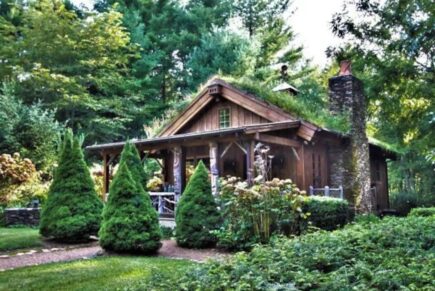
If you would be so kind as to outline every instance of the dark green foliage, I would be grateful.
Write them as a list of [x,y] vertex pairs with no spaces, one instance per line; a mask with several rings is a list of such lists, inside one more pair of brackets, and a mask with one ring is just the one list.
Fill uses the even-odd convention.
[[202,161],[200,161],[186,188],[176,208],[176,239],[179,246],[191,248],[202,248],[212,246],[216,243],[216,236],[210,232],[217,228],[219,224],[219,215],[216,203],[212,194],[210,182],[207,170]]
[[55,172],[54,179],[50,187],[47,200],[41,213],[40,232],[43,236],[53,238],[60,241],[71,242],[89,239],[89,235],[96,235],[100,226],[102,205],[96,193],[93,181],[91,177],[83,156],[78,139],[73,137],[72,132],[68,131],[65,135],[59,159],[59,165]]
[[430,216],[434,216],[435,214],[435,207],[432,207],[428,208],[416,208],[412,209],[410,213],[409,212],[409,216],[424,216],[422,217]]
[[[9,15],[19,17],[19,21],[0,15],[1,28],[0,33],[0,59],[9,61],[2,63],[0,70],[0,82],[11,80],[16,81],[16,96],[28,106],[39,102],[47,109],[55,110],[57,120],[78,131],[86,133],[87,142],[108,141],[128,135],[132,136],[132,129],[142,128],[142,124],[137,126],[135,121],[145,115],[143,111],[144,102],[135,93],[129,77],[129,61],[135,57],[136,51],[134,46],[129,44],[129,35],[121,25],[121,14],[111,11],[103,13],[85,12],[66,4],[61,0],[32,0],[28,1],[15,1]],[[27,53],[19,55],[23,50]],[[140,132],[134,131],[135,136]]]
[[163,240],[164,239],[172,239],[170,238],[174,237],[175,232],[175,228],[173,228],[165,226],[161,226],[160,228],[161,230]]
[[[223,74],[242,75],[246,73],[246,70],[250,69],[250,65],[248,56],[251,52],[252,48],[250,48],[249,40],[238,35],[230,31],[224,30],[218,30],[218,31],[204,35],[199,46],[195,47],[191,54],[187,65],[192,73],[187,76],[187,82],[190,89],[197,88],[199,84],[203,83],[212,76],[218,73]],[[203,65],[207,63],[207,67]]]
[[133,180],[139,184],[143,189],[146,189],[146,180],[147,176],[142,162],[138,151],[135,145],[127,141],[121,154],[120,163],[126,163],[131,175]]
[[[158,214],[152,206],[150,197],[145,191],[138,179],[138,164],[134,164],[138,162],[135,158],[137,151],[131,144],[127,143],[123,151],[119,168],[110,187],[108,201],[104,209],[102,226],[99,232],[100,244],[104,249],[117,252],[142,253],[147,254],[156,252],[160,247],[161,231],[159,227]],[[130,172],[129,164],[133,170]]]
[[2,125],[0,129],[0,153],[10,153],[19,152],[23,157],[31,159],[39,170],[48,171],[53,166],[56,154],[56,143],[60,134],[63,130],[63,126],[55,120],[55,116],[54,111],[45,110],[41,104],[37,103],[29,106],[20,101],[15,94],[14,87],[15,83],[4,83],[2,88],[0,88],[0,124]]
[[418,200],[417,193],[413,192],[401,192],[399,193],[394,193],[390,195],[390,202],[392,209],[396,210],[400,216],[405,216],[410,212],[412,208],[415,208],[419,206]]
[[[365,94],[368,100],[369,123],[373,124],[375,136],[394,144],[401,149],[404,154],[390,164],[388,180],[391,192],[416,193],[419,200],[429,200],[434,197],[435,181],[433,174],[435,162],[435,134],[433,123],[435,103],[433,101],[435,93],[434,80],[434,55],[435,39],[433,35],[435,3],[430,0],[394,0],[376,1],[359,0],[349,2],[345,9],[335,14],[331,22],[333,33],[346,41],[341,48],[335,48],[334,53],[338,59],[351,59],[353,72],[364,81]],[[399,31],[401,37],[395,37]]]
[[309,214],[308,219],[300,222],[306,227],[308,225],[307,222],[311,222],[311,225],[318,228],[326,230],[333,230],[346,224],[350,222],[353,216],[348,203],[346,200],[333,198],[323,197],[309,197],[304,200],[302,208],[303,213]]
[[[179,280],[172,282],[174,290],[179,286],[184,286],[184,290],[433,290],[433,263],[435,259],[435,216],[428,217],[385,218],[374,223],[362,223],[348,225],[343,229],[332,232],[318,232],[291,239],[277,239],[268,246],[258,246],[249,253],[239,253],[225,262],[213,261],[188,270]],[[166,285],[166,289],[172,289]]]
[[269,24],[270,20],[276,18],[282,14],[288,7],[290,2],[289,0],[259,0],[255,1],[249,0],[237,0],[233,2],[233,7],[235,14],[241,18],[243,25],[248,32],[249,36],[253,36],[257,30]]

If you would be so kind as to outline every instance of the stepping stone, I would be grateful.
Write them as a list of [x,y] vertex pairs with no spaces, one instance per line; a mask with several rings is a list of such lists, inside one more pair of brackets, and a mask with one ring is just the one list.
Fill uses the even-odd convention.
[[42,249],[43,254],[44,253],[47,253],[51,251],[48,249]]
[[0,259],[3,259],[11,257],[8,255],[0,255]]

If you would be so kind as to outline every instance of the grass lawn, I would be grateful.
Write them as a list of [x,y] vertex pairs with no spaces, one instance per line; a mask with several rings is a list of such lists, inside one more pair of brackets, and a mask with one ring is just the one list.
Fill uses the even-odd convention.
[[0,290],[78,290],[82,291],[89,290],[122,290],[127,287],[134,289],[142,282],[149,280],[151,274],[151,270],[154,269],[167,275],[176,277],[178,273],[194,263],[189,261],[155,257],[117,256],[111,256],[109,257],[101,257],[89,260],[84,260],[61,263],[57,263],[28,267],[0,272]]
[[0,228],[0,252],[26,248],[39,247],[43,245],[42,241],[41,241],[38,229],[30,228],[22,227],[24,228]]

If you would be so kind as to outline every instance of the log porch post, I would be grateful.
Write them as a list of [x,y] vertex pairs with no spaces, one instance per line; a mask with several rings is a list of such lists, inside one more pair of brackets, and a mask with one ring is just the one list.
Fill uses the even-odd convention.
[[248,141],[246,144],[246,168],[247,174],[246,172],[248,184],[251,185],[253,181],[254,177],[254,166],[255,152],[254,154],[255,142],[253,141]]
[[215,142],[210,142],[209,145],[210,166],[211,176],[211,183],[212,193],[213,195],[217,195],[219,190],[218,187],[219,172],[218,163],[218,144]]
[[182,147],[178,146],[173,149],[174,161],[173,167],[174,181],[174,189],[176,200],[177,202],[184,189],[185,179],[185,151]]
[[110,166],[108,162],[109,160],[109,156],[107,153],[103,153],[103,193],[105,198],[107,196],[105,195],[109,192],[109,188],[110,170]]

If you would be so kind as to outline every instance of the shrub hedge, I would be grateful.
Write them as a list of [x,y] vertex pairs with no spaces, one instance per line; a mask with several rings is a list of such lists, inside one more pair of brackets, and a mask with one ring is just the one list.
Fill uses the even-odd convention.
[[346,224],[351,221],[353,217],[353,213],[350,209],[347,201],[342,199],[332,198],[328,197],[310,196],[305,199],[303,203],[302,208],[303,213],[308,214],[308,219],[300,221],[301,225],[301,229],[306,229],[308,223],[306,222],[311,222],[311,225],[318,228],[326,230],[333,230]]
[[47,200],[41,211],[40,232],[43,236],[66,242],[74,242],[88,239],[90,235],[96,235],[99,229],[101,220],[101,214],[103,205],[95,190],[94,184],[87,166],[84,159],[79,140],[73,137],[71,130],[65,134],[59,161],[59,165],[55,172],[54,179],[50,187]]
[[[210,262],[189,270],[178,280],[165,283],[164,287],[174,290],[433,290],[434,283],[435,239],[435,216],[429,217],[410,217],[404,218],[388,217],[376,222],[353,223],[339,230],[331,232],[322,231],[304,235],[292,239],[278,238],[267,246],[256,246],[250,254],[242,252],[227,260]],[[150,284],[162,284],[155,281]]]
[[181,197],[176,209],[176,236],[177,244],[183,247],[192,248],[203,248],[213,246],[216,242],[216,236],[210,232],[217,228],[219,224],[220,218],[214,198],[211,192],[211,186],[207,170],[202,161],[200,161],[188,183],[187,187]]
[[409,216],[434,216],[435,214],[435,207],[431,207],[429,208],[416,208],[412,209],[410,213],[409,212]]

